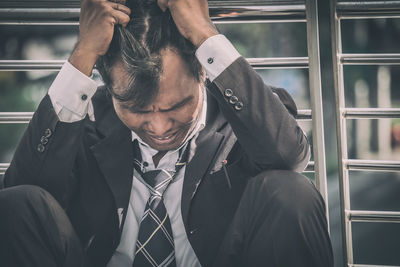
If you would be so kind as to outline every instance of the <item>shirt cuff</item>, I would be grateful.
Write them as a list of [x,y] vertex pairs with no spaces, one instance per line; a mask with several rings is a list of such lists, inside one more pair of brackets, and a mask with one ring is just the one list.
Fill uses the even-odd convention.
[[211,82],[217,77],[238,58],[241,56],[228,39],[222,34],[218,34],[211,37],[204,41],[200,47],[196,50],[196,55],[201,64],[204,68],[206,72],[208,77]]
[[88,112],[90,102],[92,97],[96,91],[97,87],[97,83],[74,67],[72,64],[67,61],[63,66],[51,86],[48,92],[54,108],[61,121],[71,122],[83,119]]

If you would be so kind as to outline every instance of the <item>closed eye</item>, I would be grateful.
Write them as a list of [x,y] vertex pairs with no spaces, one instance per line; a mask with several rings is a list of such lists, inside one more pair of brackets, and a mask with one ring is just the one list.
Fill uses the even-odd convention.
[[183,107],[189,103],[193,100],[193,96],[190,96],[172,106],[171,108],[163,110],[164,109],[160,109],[160,112],[168,112],[172,111],[177,110]]
[[[187,97],[181,101],[175,104],[171,107],[167,109],[161,109],[158,111],[163,112],[168,112],[175,111],[183,107],[188,104],[194,99],[193,95]],[[125,109],[128,109],[131,113],[140,114],[147,114],[153,111],[151,110],[140,110],[135,108],[134,106],[123,105],[121,106]]]

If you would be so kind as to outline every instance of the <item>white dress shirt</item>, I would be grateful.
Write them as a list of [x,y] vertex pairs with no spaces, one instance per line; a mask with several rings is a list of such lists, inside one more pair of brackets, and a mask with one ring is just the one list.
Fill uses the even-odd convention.
[[[95,119],[91,99],[97,88],[97,83],[82,73],[68,62],[66,62],[51,86],[48,93],[60,121],[67,122],[81,121],[87,114],[93,122]],[[123,229],[120,243],[110,261],[106,267],[131,267],[133,262],[135,246],[141,219],[148,199],[150,195],[149,189],[144,184],[139,174],[134,171],[131,193],[127,215]],[[186,233],[181,214],[181,198],[185,166],[177,174],[175,179],[168,187],[164,194],[164,201],[171,223],[175,246],[175,254],[177,266],[187,267],[194,266],[201,266],[189,242]],[[196,51],[196,56],[206,71],[208,78],[212,81],[237,59],[240,55],[230,42],[222,35],[216,35],[206,40]],[[196,126],[184,142],[191,142],[191,147],[190,155],[195,153],[195,141],[199,132],[204,127],[207,107],[206,94],[204,94],[202,113]],[[141,140],[133,131],[131,140],[138,139],[143,161],[149,164],[145,171],[155,169],[152,158],[158,151],[154,150]],[[157,167],[173,170],[178,156],[178,150],[169,151],[160,161]],[[86,94],[86,98],[81,97]]]

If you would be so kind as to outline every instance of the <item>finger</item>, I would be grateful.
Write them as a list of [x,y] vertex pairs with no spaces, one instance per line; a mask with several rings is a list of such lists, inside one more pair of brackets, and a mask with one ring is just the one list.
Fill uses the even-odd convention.
[[161,10],[164,12],[167,10],[168,6],[168,0],[157,0],[157,3]]
[[112,2],[125,5],[126,4],[126,0],[109,0],[107,1]]
[[128,17],[131,13],[131,10],[127,7],[125,5],[117,3],[110,3],[111,7],[115,10],[120,11],[128,15]]
[[116,24],[120,24],[125,27],[126,27],[129,22],[130,22],[130,16],[123,12],[118,10],[114,10],[111,15],[115,20],[115,26]]

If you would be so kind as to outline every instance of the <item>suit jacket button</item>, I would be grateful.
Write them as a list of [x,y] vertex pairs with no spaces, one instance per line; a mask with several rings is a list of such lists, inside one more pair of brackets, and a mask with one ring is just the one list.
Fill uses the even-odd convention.
[[43,144],[39,144],[37,147],[37,151],[40,153],[43,153],[45,150],[45,146]]
[[52,135],[52,131],[50,129],[46,129],[44,133],[44,137],[47,138],[48,138]]
[[244,106],[242,102],[241,103],[240,101],[236,103],[234,107],[237,111],[238,111],[242,110],[243,106]]
[[233,96],[233,91],[230,89],[226,89],[224,92],[224,93],[226,97],[230,97]]
[[44,136],[42,136],[40,142],[42,143],[40,144],[46,145],[47,144],[49,140]]
[[236,104],[238,102],[238,98],[235,96],[231,96],[229,100],[230,104]]

